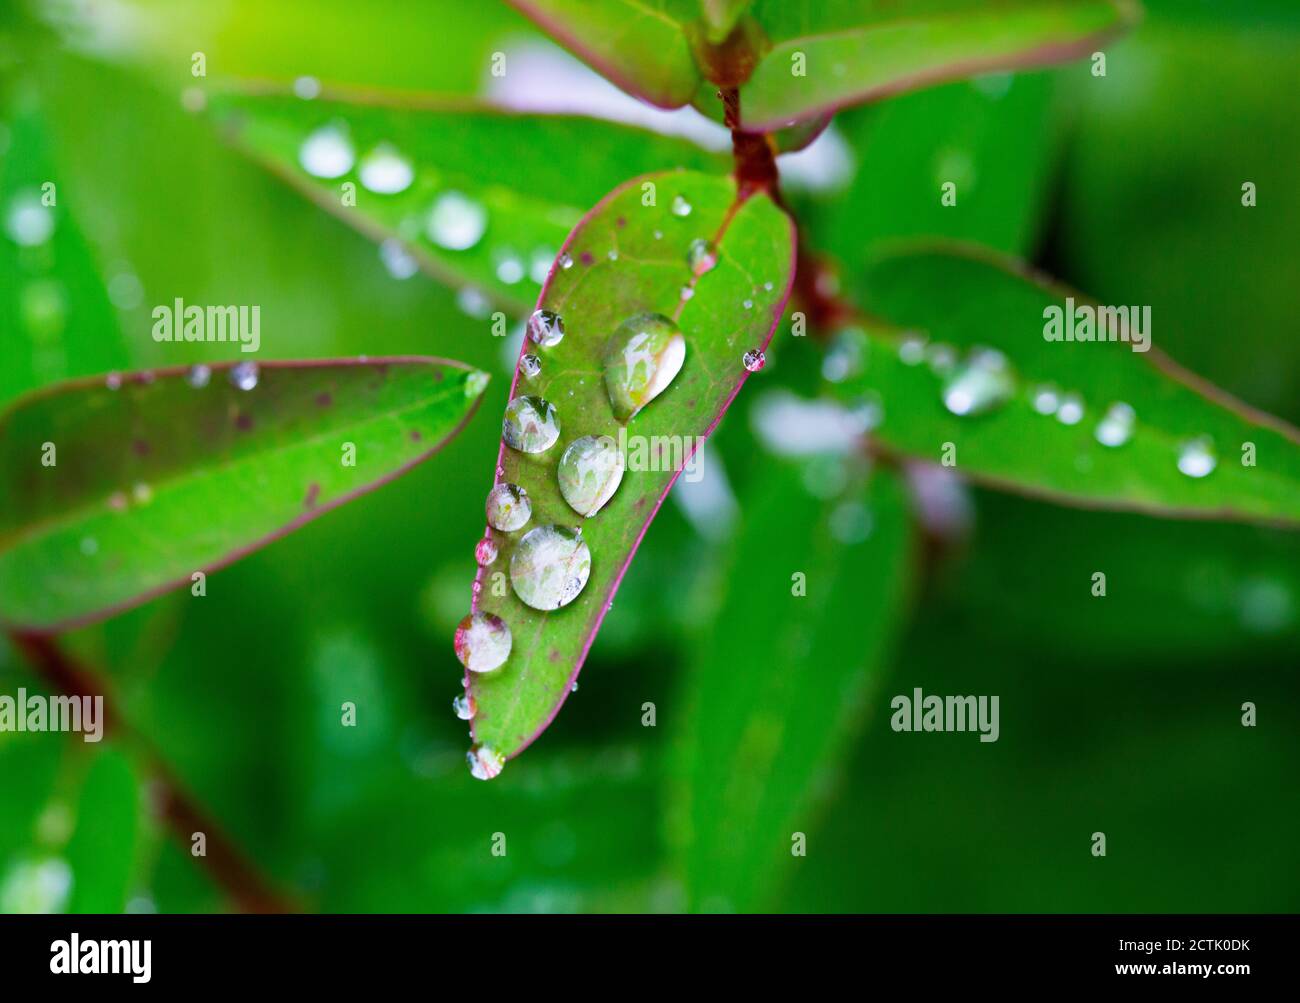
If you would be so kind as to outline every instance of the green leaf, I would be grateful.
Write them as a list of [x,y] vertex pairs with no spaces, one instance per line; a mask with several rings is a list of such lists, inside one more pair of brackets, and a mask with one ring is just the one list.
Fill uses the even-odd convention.
[[[1011,259],[957,246],[919,250],[883,258],[862,282],[867,311],[894,324],[893,330],[873,326],[860,373],[838,385],[846,400],[878,395],[884,418],[873,435],[884,448],[940,463],[948,442],[955,448],[955,471],[978,482],[1071,504],[1142,511],[1165,516],[1299,522],[1300,514],[1300,434],[1285,423],[1251,409],[1183,370],[1156,348],[1140,353],[1138,343],[1046,340],[1047,310],[1088,305],[1086,298],[1033,276]],[[961,375],[972,355],[987,347],[1006,361],[1006,402],[983,413],[954,414],[944,400],[966,412]],[[1102,425],[1116,404],[1134,411],[1129,437],[1103,445],[1114,424]],[[1044,415],[1035,408],[1035,397],[1049,389],[1058,402],[1077,394],[1076,404]],[[1162,333],[1157,314],[1146,329],[1158,344]],[[1192,461],[1207,449],[1214,462],[1211,470]],[[1248,443],[1254,444],[1255,465],[1246,465]]]
[[[253,390],[235,388],[231,364],[212,365],[204,385],[189,370],[171,369],[63,383],[23,398],[0,417],[0,621],[19,628],[48,630],[96,619],[190,580],[195,571],[210,572],[393,477],[436,452],[469,419],[487,376],[442,360],[408,357],[365,361],[260,364]],[[355,465],[348,465],[347,443],[355,446]]]
[[794,120],[937,83],[987,72],[1055,63],[1089,54],[1134,19],[1135,7],[1126,0],[1013,0],[992,5],[985,0],[919,0],[906,4],[844,0],[757,0],[753,12],[771,45],[740,92],[743,125],[754,130],[772,129]]
[[539,24],[560,43],[627,92],[663,108],[678,108],[690,102],[701,81],[686,30],[700,16],[699,0],[510,0],[511,4]]
[[[323,207],[373,238],[393,240],[433,276],[453,286],[470,285],[519,312],[534,301],[558,247],[589,206],[626,178],[625,166],[630,160],[650,169],[681,167],[723,170],[726,162],[685,140],[657,136],[638,129],[576,116],[519,114],[471,103],[444,100],[352,95],[306,101],[287,95],[224,94],[210,99],[212,114],[238,146]],[[330,165],[329,177],[314,176],[303,167],[310,137],[341,135],[351,155]],[[403,190],[385,193],[366,169],[375,150],[394,153],[401,160],[388,162],[399,174],[379,179],[398,184],[402,162],[413,172]],[[345,185],[355,192],[354,204],[345,204]]]
[[798,862],[792,855],[792,834],[815,828],[817,804],[831,786],[841,753],[858,726],[894,636],[910,589],[908,567],[912,546],[904,489],[896,478],[882,470],[867,482],[861,471],[852,472],[848,488],[830,501],[812,497],[791,465],[770,460],[756,488],[748,494],[741,531],[725,574],[725,596],[712,628],[700,639],[688,680],[688,714],[681,744],[673,834],[684,859],[691,905],[704,910],[747,910],[761,907]]
[[[475,741],[508,758],[517,754],[543,732],[567,696],[637,545],[682,466],[694,455],[749,375],[741,360],[748,349],[764,349],[783,310],[792,279],[794,247],[793,224],[764,193],[740,199],[733,180],[675,171],[634,179],[605,198],[572,234],[564,248],[572,267],[556,269],[538,304],[562,316],[567,334],[552,349],[524,343],[541,357],[541,373],[530,379],[517,374],[512,396],[533,395],[553,403],[559,415],[560,439],[544,453],[527,454],[502,446],[496,482],[520,484],[531,498],[531,522],[516,532],[490,531],[500,553],[478,576],[476,610],[501,617],[513,634],[513,651],[497,671],[469,674],[468,688],[478,707],[471,728]],[[651,311],[675,320],[686,342],[684,365],[669,386],[623,427],[616,421],[603,380],[602,360],[614,332],[625,320]],[[576,601],[550,613],[524,605],[508,582],[511,559],[526,533],[549,524],[580,529],[591,554],[590,578]],[[629,468],[612,499],[592,518],[581,518],[562,497],[556,480],[560,457],[571,442],[583,436],[614,436]],[[717,265],[694,280],[687,256],[693,241],[713,240]]]
[[77,798],[76,824],[65,852],[73,875],[72,895],[68,911],[74,913],[110,913],[122,911],[132,890],[130,885],[137,869],[135,856],[139,849],[142,799],[139,780],[131,762],[121,751],[109,746],[93,758]]

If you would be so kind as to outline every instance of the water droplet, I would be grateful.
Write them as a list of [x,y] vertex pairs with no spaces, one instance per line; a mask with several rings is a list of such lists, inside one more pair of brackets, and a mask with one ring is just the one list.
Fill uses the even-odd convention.
[[394,278],[400,280],[408,279],[415,275],[418,270],[418,262],[401,241],[394,238],[390,238],[380,242],[379,253],[381,261],[388,272]]
[[557,475],[561,493],[567,503],[579,514],[585,517],[594,516],[609,500],[619,487],[625,471],[625,459],[611,436],[584,436],[571,443],[565,450],[558,466]]
[[45,243],[52,235],[55,225],[55,218],[52,209],[42,204],[40,193],[35,190],[25,190],[15,195],[10,204],[5,219],[5,228],[8,235],[14,242],[22,246],[37,246]]
[[748,310],[752,309],[754,304],[752,299],[746,299],[742,301],[742,305],[743,309]]
[[487,224],[487,211],[482,205],[457,191],[448,191],[439,196],[430,213],[427,228],[428,237],[435,243],[448,250],[466,250],[476,245],[484,234]]
[[489,565],[496,560],[498,553],[498,547],[494,540],[486,536],[480,539],[475,549],[475,558],[478,565],[483,566]]
[[379,145],[363,158],[359,171],[360,181],[365,188],[378,194],[395,194],[406,190],[411,184],[414,178],[414,171],[411,163],[389,144],[384,143]]
[[913,366],[920,364],[926,358],[926,338],[919,335],[909,335],[900,342],[898,348],[898,357],[903,364]]
[[190,368],[187,377],[188,384],[193,388],[200,389],[208,386],[211,376],[211,368],[204,364],[196,364]]
[[1119,402],[1111,405],[1101,421],[1097,426],[1094,433],[1096,440],[1103,445],[1112,448],[1122,446],[1132,438],[1136,415],[1133,408],[1125,403]]
[[141,482],[134,485],[132,495],[137,504],[145,504],[152,500],[153,492],[148,484]]
[[475,779],[484,780],[493,779],[500,774],[505,762],[504,758],[489,746],[481,745],[473,747],[467,754],[467,761],[471,774]]
[[537,284],[543,284],[550,273],[553,255],[549,249],[540,248],[534,250],[531,256],[531,261],[529,271],[530,278]]
[[1192,478],[1202,478],[1209,475],[1217,466],[1217,458],[1214,451],[1212,440],[1206,435],[1183,443],[1179,448],[1177,466],[1180,472]]
[[296,96],[305,100],[312,100],[319,96],[321,89],[320,80],[311,76],[300,76],[293,82],[293,90]]
[[766,362],[765,353],[757,349],[752,349],[745,352],[742,358],[743,367],[750,372],[756,372],[762,370],[765,366]]
[[503,532],[513,532],[525,526],[531,517],[531,502],[524,488],[513,483],[501,483],[494,486],[488,495],[486,505],[487,521],[493,528]]
[[1055,415],[1060,403],[1060,395],[1057,388],[1049,384],[1043,384],[1035,388],[1032,393],[1031,401],[1033,409],[1039,414],[1047,416]]
[[22,860],[9,870],[0,886],[0,912],[15,914],[51,914],[66,911],[73,882],[73,871],[63,858],[53,857],[39,860]]
[[848,545],[862,542],[869,538],[874,525],[872,513],[864,504],[858,501],[846,501],[837,507],[831,514],[829,524],[832,535],[838,542]]
[[699,276],[711,271],[717,265],[717,255],[716,248],[712,241],[701,237],[692,241],[688,247],[687,260],[693,274]]
[[766,281],[763,285],[764,290],[769,292],[774,289],[774,284],[770,281]]
[[487,386],[490,380],[489,375],[485,372],[477,370],[467,373],[465,384],[465,394],[467,399],[472,399],[479,396]]
[[568,270],[572,268],[573,264],[573,258],[566,252],[562,252],[557,259],[559,265],[562,270]]
[[512,644],[512,636],[509,628],[499,616],[481,611],[470,614],[462,620],[455,631],[454,646],[456,656],[466,668],[473,672],[489,672],[501,666],[509,656]]
[[491,303],[487,296],[480,290],[472,286],[463,286],[457,293],[457,305],[466,315],[476,319],[482,319],[487,317],[491,310]]
[[93,556],[99,551],[99,545],[97,539],[93,537],[84,537],[80,542],[80,549],[83,555],[88,556]]
[[619,252],[615,249],[611,248],[607,253],[607,257],[609,261],[613,262],[619,260]]
[[330,123],[315,130],[304,141],[299,152],[299,162],[308,173],[318,178],[331,179],[339,177],[351,170],[355,157],[350,139],[344,127],[336,123]]
[[527,323],[527,334],[530,341],[544,348],[550,348],[561,343],[565,333],[565,326],[561,317],[553,311],[540,309],[533,312]]
[[509,286],[521,282],[526,273],[524,261],[515,253],[507,250],[498,254],[495,272],[498,279]]
[[556,409],[551,403],[537,396],[525,395],[513,399],[507,406],[503,423],[503,439],[508,447],[530,454],[541,453],[553,446],[560,434],[560,426]]
[[671,210],[672,214],[680,218],[688,217],[691,214],[693,207],[685,197],[679,194],[674,197],[671,204]]
[[683,301],[692,299],[694,295],[694,289],[688,285],[682,287],[680,291],[680,297]]
[[1014,390],[1014,383],[1006,359],[1001,353],[991,349],[973,348],[960,365],[955,367],[943,385],[942,396],[944,405],[952,414],[960,416],[984,414],[1001,406],[1010,398]]
[[545,611],[561,608],[576,599],[586,584],[590,574],[591,560],[590,550],[577,531],[564,527],[549,525],[534,528],[523,537],[511,558],[509,571],[511,584],[519,599],[532,608]]
[[250,391],[258,386],[259,376],[259,370],[257,364],[252,362],[242,362],[237,364],[230,370],[229,377],[231,384],[242,391]]
[[461,720],[470,720],[475,716],[477,709],[476,702],[473,696],[465,693],[454,698],[452,706],[455,714]]
[[1063,424],[1070,426],[1076,425],[1082,420],[1084,413],[1084,404],[1082,398],[1076,393],[1067,393],[1060,400],[1056,413],[1057,420]]
[[954,347],[945,343],[937,343],[926,347],[924,355],[929,367],[934,374],[943,377],[949,377],[956,371],[958,364],[958,353]]
[[520,361],[520,369],[525,378],[530,379],[536,378],[542,372],[542,364],[540,359],[537,355],[531,354],[525,354]]
[[662,314],[646,313],[634,316],[623,322],[613,333],[604,350],[603,369],[605,387],[615,415],[620,421],[627,422],[666,389],[680,372],[685,360],[686,342],[678,326]]
[[115,372],[110,372],[105,378],[105,385],[108,390],[113,391],[120,389],[122,382],[122,378],[120,374]]
[[830,382],[837,383],[843,382],[862,373],[867,347],[866,334],[859,329],[849,328],[837,334],[823,360],[821,369],[823,377]]

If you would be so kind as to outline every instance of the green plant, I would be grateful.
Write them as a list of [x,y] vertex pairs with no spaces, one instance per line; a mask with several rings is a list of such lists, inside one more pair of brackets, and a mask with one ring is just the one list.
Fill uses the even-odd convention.
[[[785,383],[833,402],[854,443],[838,461],[830,487],[789,507],[791,473],[776,464],[757,479],[719,617],[754,619],[744,663],[760,670],[726,677],[706,640],[681,756],[684,806],[673,827],[692,850],[693,895],[758,900],[768,891],[759,862],[848,736],[866,691],[866,668],[887,650],[909,593],[915,537],[902,474],[911,461],[938,463],[979,484],[1087,507],[1293,525],[1300,521],[1300,439],[1289,425],[1250,410],[1186,374],[1159,352],[1116,341],[1065,345],[1043,337],[1052,309],[1086,301],[986,245],[924,240],[843,252],[844,282],[799,223],[798,201],[783,190],[776,155],[812,144],[839,109],[967,76],[1087,57],[1134,21],[1136,10],[1118,0],[916,0],[900,18],[894,5],[850,1],[522,0],[513,5],[630,94],[666,109],[692,105],[730,130],[731,159],[685,141],[572,115],[522,115],[459,100],[229,81],[201,93],[204,113],[225,139],[407,264],[473,296],[489,325],[528,318],[499,455],[481,457],[484,488],[516,484],[528,496],[530,519],[488,526],[457,650],[468,667],[461,710],[473,729],[472,773],[492,778],[546,729],[569,694],[638,545],[675,480],[771,350],[782,321],[825,346],[818,373],[791,366]],[[116,374],[33,392],[0,415],[0,621],[23,641],[108,615],[210,571],[426,458],[472,417],[487,375],[459,362],[387,357],[355,362],[220,366]],[[823,597],[789,614],[770,589],[748,592],[747,556],[776,549]],[[828,666],[816,716],[800,715],[799,664]],[[32,187],[44,174],[33,162],[7,165],[6,191]],[[872,643],[843,645],[844,621],[861,621]],[[934,198],[962,198],[960,164]],[[38,201],[21,224],[42,227]],[[643,172],[615,175],[631,157]]]

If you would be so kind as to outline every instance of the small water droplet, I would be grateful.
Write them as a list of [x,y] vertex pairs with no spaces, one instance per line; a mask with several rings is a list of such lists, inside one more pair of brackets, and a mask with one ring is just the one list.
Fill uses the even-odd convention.
[[187,381],[190,386],[196,389],[200,389],[208,386],[211,376],[211,368],[204,364],[197,364],[191,367],[187,375]]
[[452,706],[455,714],[461,720],[471,720],[475,715],[477,711],[477,705],[474,697],[468,694],[463,694],[454,698]]
[[699,276],[711,271],[717,265],[717,255],[716,248],[712,241],[702,237],[693,240],[688,247],[687,260],[693,274]]
[[688,285],[682,287],[680,291],[680,297],[683,301],[690,300],[694,295],[694,289]]
[[585,436],[575,440],[565,449],[557,469],[557,477],[561,493],[567,503],[579,514],[585,517],[594,516],[609,500],[619,487],[625,471],[625,460],[614,439],[609,436]]
[[38,191],[33,189],[19,192],[11,201],[5,219],[5,231],[13,241],[21,246],[29,247],[43,244],[52,236],[55,226],[55,217],[52,207],[45,206]]
[[1059,408],[1060,400],[1059,390],[1055,386],[1048,384],[1043,384],[1034,388],[1031,399],[1033,409],[1039,414],[1047,416],[1054,415]]
[[553,446],[560,434],[560,425],[555,407],[549,402],[537,396],[525,395],[512,399],[507,406],[503,422],[503,439],[507,446],[522,452],[532,454],[541,453]]
[[153,492],[148,484],[141,482],[135,484],[132,490],[132,495],[137,504],[145,504],[152,500]]
[[427,234],[433,242],[448,250],[466,250],[476,245],[484,234],[487,224],[487,211],[482,205],[457,191],[448,191],[439,196],[432,208],[428,221]]
[[352,169],[355,157],[351,141],[345,128],[338,123],[330,123],[315,130],[305,139],[299,151],[299,162],[308,173],[318,178],[329,179],[340,177]]
[[619,252],[615,249],[611,248],[607,253],[607,257],[611,262],[619,260]]
[[865,541],[871,534],[874,524],[872,513],[863,503],[856,501],[847,501],[836,507],[831,514],[829,524],[832,535],[838,542],[848,545]]
[[523,537],[510,560],[510,579],[512,587],[520,600],[532,608],[545,611],[558,609],[572,602],[586,585],[591,569],[591,556],[588,546],[578,533],[566,527],[548,525],[534,528]]
[[919,335],[909,335],[900,342],[898,348],[898,357],[903,364],[911,366],[917,365],[924,361],[926,356],[926,338]]
[[1209,475],[1217,466],[1217,460],[1212,441],[1208,436],[1201,436],[1180,444],[1177,460],[1177,466],[1180,472],[1192,478],[1202,478]]
[[520,361],[520,369],[523,375],[530,380],[536,378],[542,372],[542,364],[540,359],[537,355],[531,354],[525,354]]
[[116,372],[110,372],[105,378],[105,385],[108,390],[113,391],[120,389],[122,382],[122,378],[120,374]]
[[394,238],[389,238],[381,242],[379,249],[379,254],[381,261],[388,272],[394,279],[405,280],[415,275],[418,270],[418,262],[401,241]]
[[498,279],[509,286],[521,282],[526,274],[525,263],[515,252],[508,250],[498,254],[495,273]]
[[1083,418],[1085,410],[1083,400],[1079,394],[1071,392],[1064,395],[1060,400],[1056,413],[1057,420],[1064,425],[1071,426],[1078,424]]
[[764,290],[769,292],[774,289],[774,284],[770,281],[766,281],[763,285]]
[[943,386],[942,397],[946,410],[955,415],[962,416],[983,414],[998,408],[1010,398],[1014,390],[1014,383],[1005,356],[993,349],[973,348],[959,366],[955,366]]
[[525,526],[531,517],[531,502],[524,488],[516,484],[508,483],[500,483],[493,487],[487,496],[486,513],[488,524],[501,532],[513,532]]
[[99,551],[99,545],[97,539],[93,537],[84,537],[80,542],[80,549],[83,555],[88,556],[93,556]]
[[241,391],[251,391],[258,385],[259,377],[258,364],[251,362],[242,362],[237,364],[230,370],[229,377],[231,384]]
[[483,566],[489,565],[495,561],[498,555],[498,548],[496,542],[489,537],[481,538],[475,548],[475,558],[478,565]]
[[1130,440],[1133,433],[1136,415],[1133,408],[1126,403],[1119,402],[1112,404],[1095,430],[1094,434],[1097,441],[1105,446],[1114,448],[1122,446]]
[[956,371],[958,363],[958,353],[954,347],[945,343],[937,343],[926,347],[924,354],[927,363],[932,372],[941,377],[949,377]]
[[742,305],[743,309],[748,310],[752,309],[754,304],[752,299],[746,299],[742,301]]
[[51,914],[64,912],[67,908],[73,884],[73,871],[66,861],[56,856],[44,859],[24,859],[12,866],[6,873],[0,885],[0,912],[18,914]]
[[566,252],[562,252],[557,259],[560,268],[567,271],[573,267],[573,258]]
[[503,757],[490,747],[486,745],[480,745],[472,748],[467,754],[467,761],[472,776],[479,780],[490,780],[498,776],[503,768],[505,761]]
[[674,197],[671,204],[671,210],[672,214],[680,218],[688,217],[691,213],[693,208],[689,201],[683,196],[679,194]]
[[757,349],[752,349],[745,352],[742,358],[743,367],[750,372],[757,372],[762,370],[765,366],[766,362],[765,353]]
[[466,616],[457,627],[454,639],[454,647],[457,657],[466,668],[477,673],[492,671],[501,666],[509,656],[512,644],[512,636],[509,628],[502,619],[494,614],[479,611]]
[[830,382],[837,383],[843,382],[860,374],[864,366],[868,343],[864,332],[856,328],[848,328],[836,335],[823,360],[821,369],[823,377]]
[[388,143],[382,143],[365,156],[360,164],[359,175],[362,185],[367,189],[378,194],[397,194],[407,189],[415,178],[412,164]]
[[467,374],[465,382],[465,395],[467,399],[472,399],[478,397],[488,385],[490,378],[488,374],[480,370],[476,370]]
[[662,314],[646,313],[634,316],[623,322],[612,334],[603,354],[603,375],[607,394],[616,417],[625,423],[667,389],[683,367],[686,353],[686,341],[677,325]]
[[316,77],[303,75],[295,79],[293,85],[293,90],[296,96],[305,100],[314,100],[321,93],[321,85]]
[[563,339],[565,332],[565,326],[562,318],[555,312],[543,309],[538,309],[532,313],[527,322],[527,335],[530,341],[544,348],[550,348],[559,344]]
[[468,316],[477,319],[487,318],[491,310],[491,302],[485,294],[477,288],[472,286],[463,286],[457,293],[456,299],[458,308]]

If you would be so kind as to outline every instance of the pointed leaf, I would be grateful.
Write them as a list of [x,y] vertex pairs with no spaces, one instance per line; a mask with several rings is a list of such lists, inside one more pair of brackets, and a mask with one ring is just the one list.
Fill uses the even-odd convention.
[[[794,243],[792,223],[764,193],[739,199],[734,180],[676,171],[633,180],[604,199],[571,235],[564,250],[572,265],[554,270],[538,305],[562,316],[566,334],[554,348],[523,347],[541,357],[541,373],[531,378],[517,374],[512,396],[535,395],[555,405],[561,434],[548,450],[530,455],[502,446],[496,482],[522,485],[532,502],[529,524],[513,532],[490,531],[499,553],[478,575],[476,609],[501,617],[513,634],[513,649],[505,664],[491,673],[468,673],[469,692],[478,707],[472,726],[474,739],[506,758],[517,754],[545,729],[567,696],[634,551],[673,481],[719,420],[749,374],[741,360],[747,350],[765,348],[784,306],[792,278]],[[617,421],[603,380],[602,361],[613,333],[626,319],[649,312],[675,319],[685,340],[685,360],[673,382],[623,427]],[[548,524],[580,529],[591,554],[590,577],[576,601],[546,613],[523,604],[509,583],[511,560],[526,533]],[[584,519],[561,497],[556,470],[566,447],[583,436],[613,436],[629,468],[612,498],[595,516]],[[693,241],[713,240],[717,266],[693,279],[687,256]]]
[[986,0],[919,0],[910,4],[864,3],[859,0],[757,0],[753,12],[771,45],[741,90],[741,115],[747,129],[770,130],[797,119],[945,81],[992,71],[1046,65],[1090,54],[1134,19],[1135,7],[1126,0],[1011,0],[993,5]]
[[24,629],[53,630],[108,615],[226,564],[392,478],[436,452],[469,419],[488,377],[453,362],[412,357],[387,360],[261,364],[252,390],[234,387],[230,363],[195,372],[172,369],[63,383],[23,398],[0,417],[0,622]]
[[626,177],[629,162],[648,168],[721,168],[725,162],[688,141],[659,136],[639,129],[577,116],[517,114],[467,102],[339,91],[308,102],[285,94],[228,93],[210,98],[211,113],[235,144],[324,208],[376,240],[388,241],[383,252],[390,261],[407,257],[445,284],[472,286],[503,305],[522,311],[534,301],[558,246],[587,209]]
[[859,474],[841,496],[825,501],[810,496],[798,472],[770,459],[761,484],[747,501],[743,523],[725,579],[727,592],[711,630],[700,640],[688,683],[689,711],[678,764],[673,836],[682,854],[691,906],[708,911],[760,909],[791,870],[793,834],[813,838],[818,802],[831,785],[840,754],[864,718],[865,704],[879,683],[882,662],[894,638],[910,588],[908,566],[912,544],[902,483],[886,471],[876,471],[868,484]]
[[[894,329],[872,328],[859,374],[839,384],[840,393],[850,401],[877,394],[884,418],[873,434],[885,448],[940,463],[947,442],[954,446],[956,472],[980,482],[1072,504],[1143,511],[1165,516],[1300,522],[1300,431],[1251,409],[1179,367],[1155,347],[1141,353],[1138,341],[1054,341],[1044,337],[1053,310],[1093,308],[1086,298],[1034,276],[1013,261],[979,249],[951,247],[902,253],[881,260],[864,278],[867,311],[894,324]],[[960,380],[965,360],[984,348],[994,349],[1006,362],[1005,402],[979,414],[977,384]],[[1158,344],[1161,330],[1158,313],[1145,330]]]

